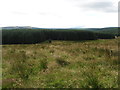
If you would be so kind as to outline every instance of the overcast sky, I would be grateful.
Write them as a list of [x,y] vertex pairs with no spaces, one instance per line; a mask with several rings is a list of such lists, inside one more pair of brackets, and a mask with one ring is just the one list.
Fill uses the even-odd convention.
[[111,27],[117,27],[118,25],[118,1],[120,0],[0,0],[0,27],[9,26],[30,26],[44,28],[73,28],[77,27],[86,28],[92,28]]

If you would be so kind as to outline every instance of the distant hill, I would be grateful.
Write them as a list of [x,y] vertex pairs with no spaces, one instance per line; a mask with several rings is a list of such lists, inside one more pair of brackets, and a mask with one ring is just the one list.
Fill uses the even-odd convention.
[[98,29],[94,29],[91,31],[102,33],[110,34],[119,35],[120,37],[120,29],[118,27],[114,27],[112,28],[104,28]]
[[39,29],[41,28],[27,26],[12,26],[8,27],[2,27],[3,31],[5,28],[5,30],[9,30],[18,29]]
[[[52,30],[50,29],[55,30],[62,29],[62,30],[67,28],[41,28],[37,27],[25,26],[9,26],[11,27],[7,26],[9,27],[0,27],[4,30],[8,30],[19,29],[47,29]],[[66,29],[70,29],[72,28],[68,28]]]
[[80,30],[91,31],[99,33],[111,34],[115,35],[119,35],[120,37],[120,28],[116,27],[109,27],[105,28],[71,28],[68,30]]
[[16,30],[20,29],[18,30],[29,29],[41,29],[54,30],[81,30],[90,31],[102,33],[110,34],[119,35],[120,37],[120,29],[118,27],[114,27],[100,28],[42,28],[27,26],[13,26],[11,27],[2,27],[2,30]]

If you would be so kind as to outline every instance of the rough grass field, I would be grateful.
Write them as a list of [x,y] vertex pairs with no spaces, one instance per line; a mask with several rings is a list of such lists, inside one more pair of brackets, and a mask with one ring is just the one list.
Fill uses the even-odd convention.
[[9,45],[3,45],[3,57],[2,62],[3,62],[2,66],[3,74],[3,88],[118,88],[118,39],[120,40],[119,38],[117,39],[105,39],[86,41],[52,41],[52,43],[48,43],[46,42],[39,44]]

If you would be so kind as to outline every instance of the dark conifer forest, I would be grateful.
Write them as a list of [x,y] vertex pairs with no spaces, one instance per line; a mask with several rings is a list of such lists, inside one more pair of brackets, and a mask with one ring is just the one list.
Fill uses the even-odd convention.
[[56,30],[48,29],[49,30],[45,29],[16,29],[12,30],[2,30],[2,44],[31,44],[40,43],[47,40],[51,39],[52,40],[69,40],[73,41],[77,40],[75,41],[88,40],[104,39],[111,39],[115,37],[114,34],[105,33],[97,32],[82,30],[75,30],[71,29],[73,30],[63,29],[62,30],[60,29]]

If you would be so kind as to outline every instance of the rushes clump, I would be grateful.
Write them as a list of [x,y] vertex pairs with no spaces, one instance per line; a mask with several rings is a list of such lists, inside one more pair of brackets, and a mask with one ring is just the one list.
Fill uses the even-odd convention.
[[85,87],[92,88],[102,88],[102,87],[99,83],[98,77],[92,74],[93,73],[89,73],[85,76],[88,76],[86,78],[87,86]]
[[41,71],[45,71],[48,67],[47,64],[48,66],[48,61],[46,59],[42,59],[41,61],[40,59],[40,66],[39,67]]

